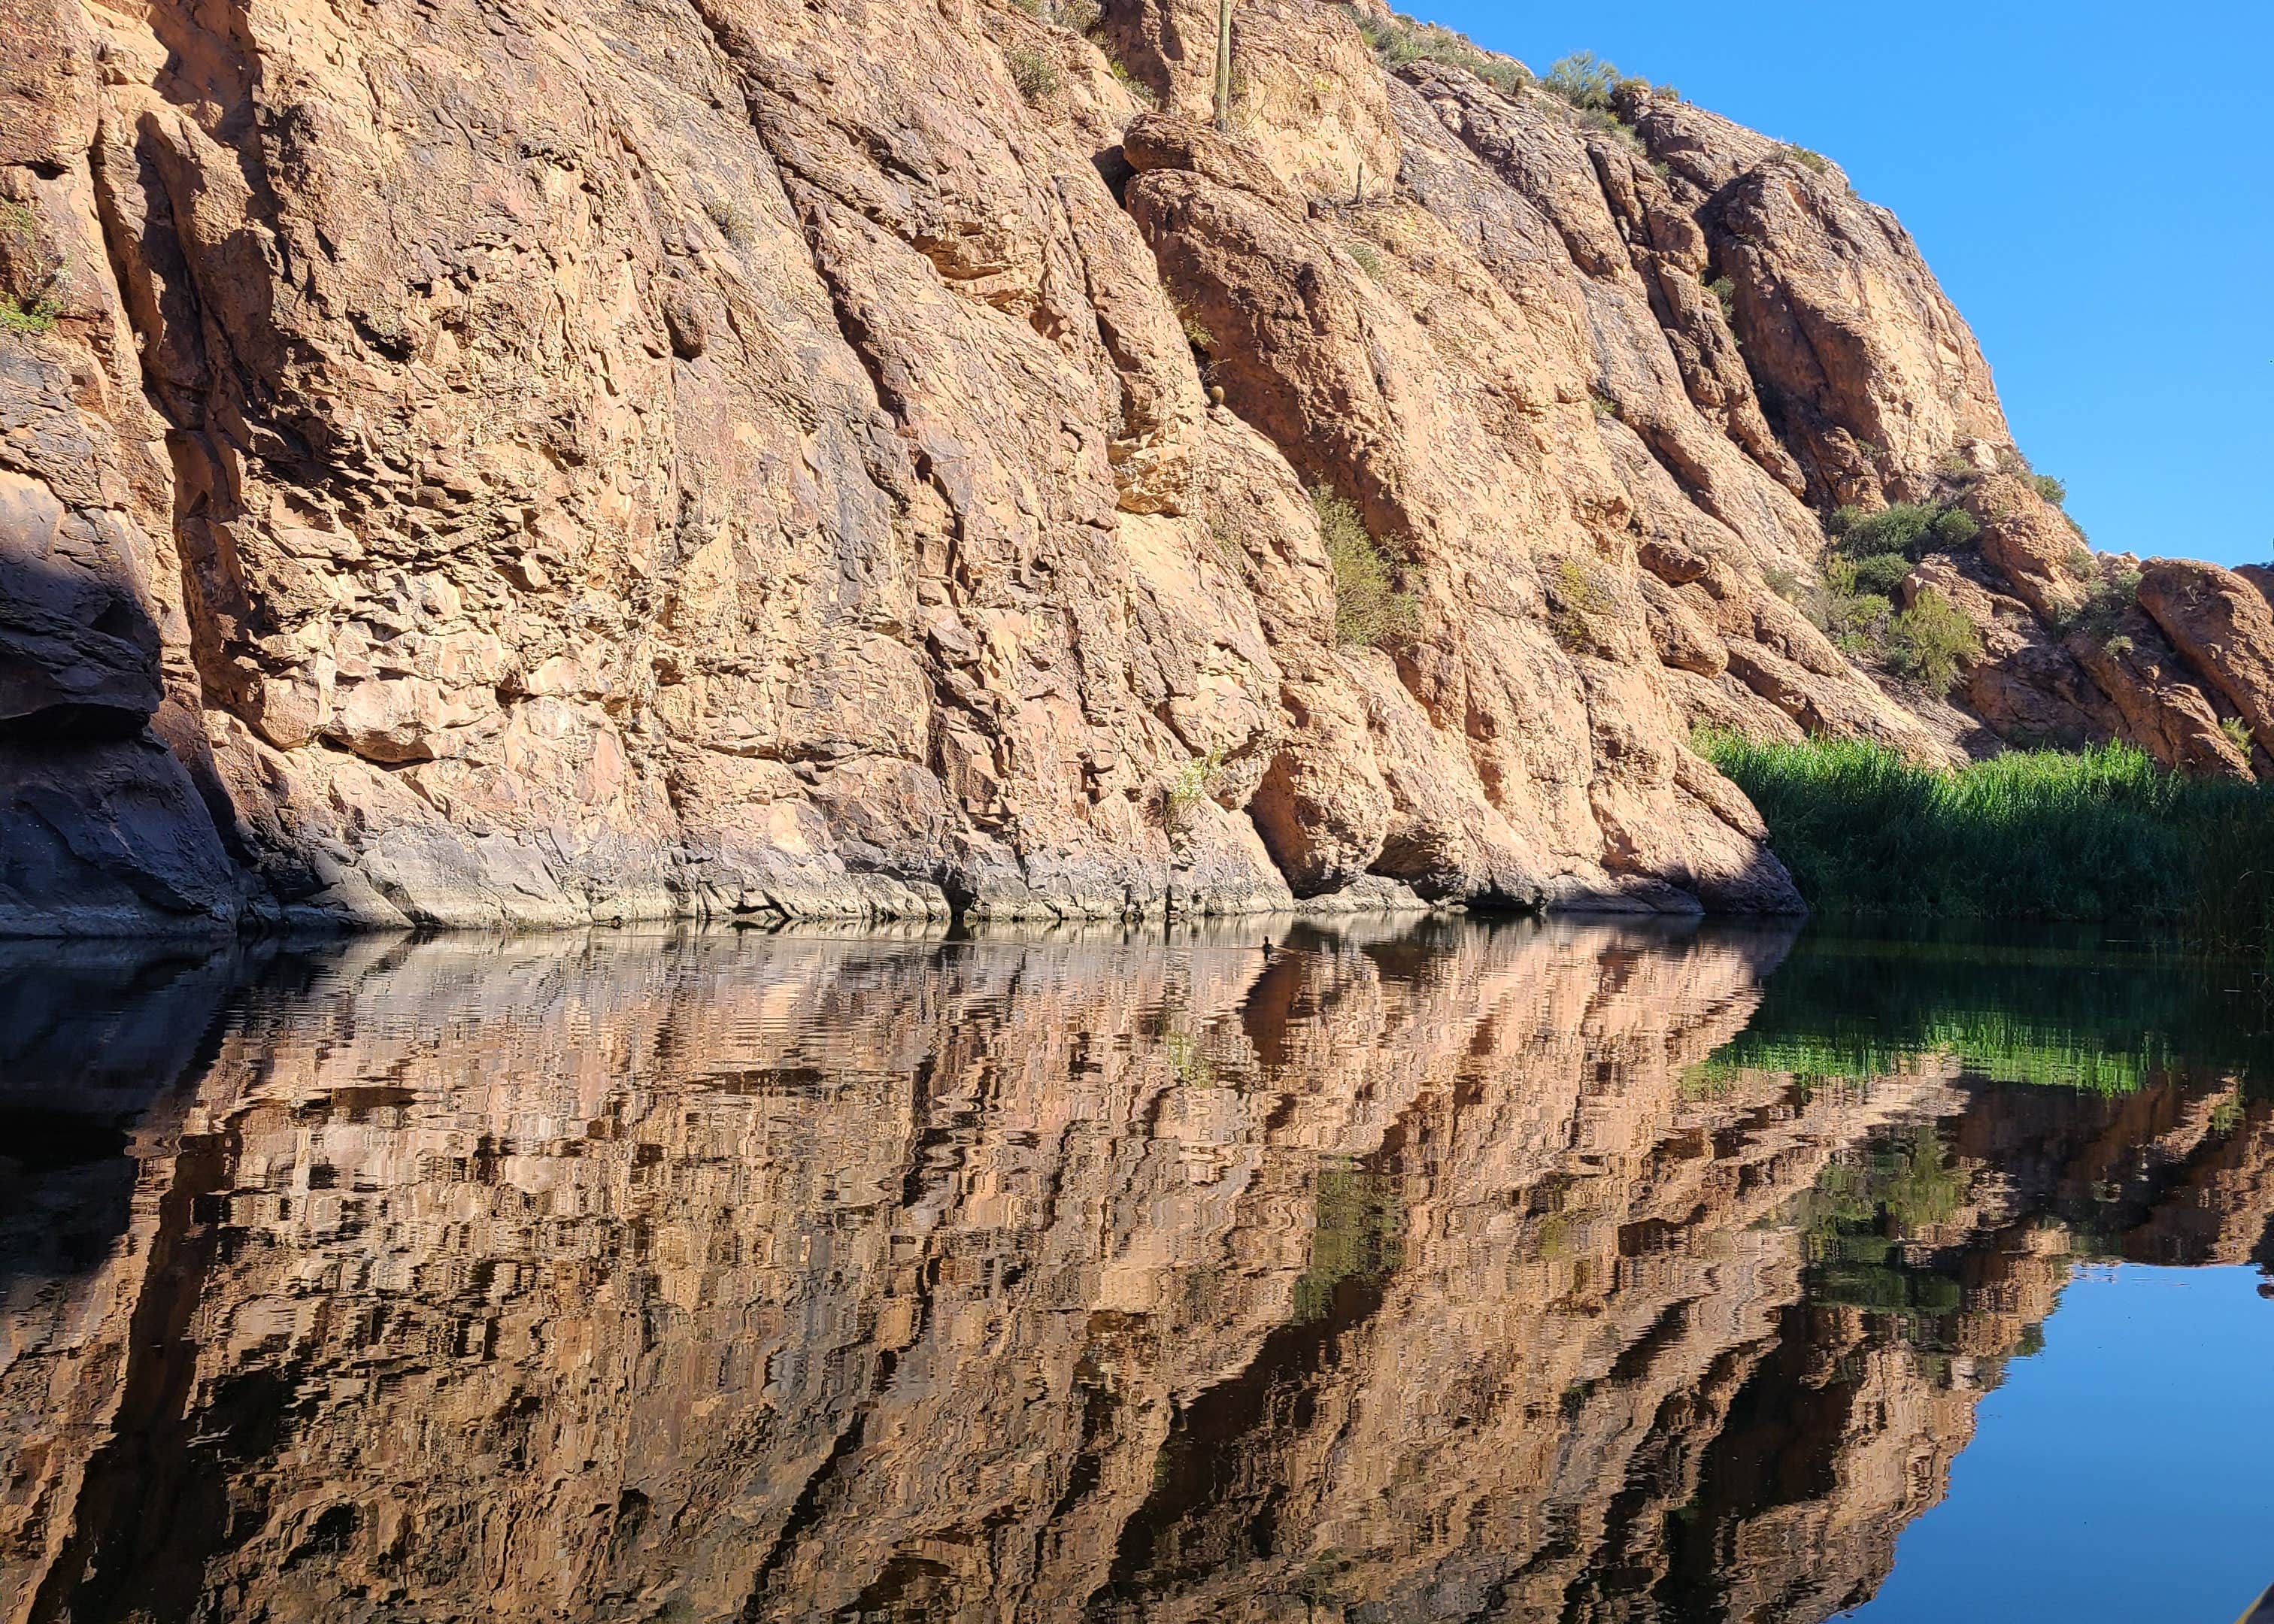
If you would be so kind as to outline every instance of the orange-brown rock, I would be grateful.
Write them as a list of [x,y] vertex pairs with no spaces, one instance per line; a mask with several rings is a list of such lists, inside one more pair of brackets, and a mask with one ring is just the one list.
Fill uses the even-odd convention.
[[2248,775],[2248,762],[2221,727],[2218,710],[2196,684],[2156,622],[2135,605],[2119,615],[2112,634],[2102,639],[2080,631],[2067,637],[2063,646],[2109,697],[2125,722],[2124,736],[2141,745],[2158,761],[2177,771],[2197,774]]
[[2067,519],[2021,477],[1999,472],[1971,481],[1965,489],[1964,506],[1982,526],[1978,545],[1983,560],[2000,573],[2010,592],[2050,623],[2059,623],[2082,602],[2090,578],[2081,566],[2090,552]]
[[2158,559],[2145,565],[2138,590],[2138,603],[2245,723],[2260,750],[2274,756],[2274,613],[2264,596],[2240,575],[2204,562]]
[[1699,109],[1646,98],[1634,120],[1645,142],[1689,184],[1713,194],[1706,225],[1713,261],[1735,283],[1736,327],[1754,375],[1768,388],[1770,410],[1814,490],[1836,501],[1865,503],[1921,493],[1922,479],[1960,442],[1974,439],[2007,441],[2006,423],[1978,348],[1893,216],[1857,198],[1836,168],[1815,169],[1792,153]]
[[2271,603],[2274,603],[2274,568],[2256,564],[2242,564],[2237,566],[2233,573],[2247,581]]
[[[39,0],[0,57],[0,279],[27,319],[0,332],[0,931],[101,930],[260,921],[533,926],[661,916],[1073,917],[1287,907],[1297,892],[1537,906],[1790,908],[1797,898],[1748,816],[1688,746],[1692,724],[1862,733],[1925,760],[1951,756],[1951,720],[1854,663],[1781,596],[1814,574],[1827,504],[1935,495],[1954,460],[2000,470],[2015,457],[1978,352],[1900,227],[1792,151],[1670,98],[1623,92],[1622,124],[1587,125],[1544,91],[1422,58],[1385,71],[1346,7],[1284,0],[1242,7],[1231,129],[1210,127],[1214,11],[1178,0],[1115,0],[1087,34],[1073,7],[969,4],[905,14],[743,0],[523,11],[377,0],[348,25],[273,0],[218,17],[180,0],[139,12]],[[1340,644],[1332,573],[1308,486],[1354,502],[1415,623],[1374,650]],[[2026,503],[1981,553],[2042,615],[2062,598]]]
[[[0,1616],[425,1620],[651,1615],[796,1620],[861,1608],[951,1617],[1268,1620],[1329,1596],[1386,1616],[1650,1617],[1668,1585],[1728,1586],[1718,1616],[1825,1620],[1876,1587],[1906,1523],[1939,1500],[1981,1398],[2069,1277],[2072,1212],[2105,1247],[2161,1263],[2264,1259],[2274,1112],[2225,1079],[2175,1071],[2126,1094],[1989,1084],[1931,1055],[1859,1086],[1699,1066],[1754,1019],[1789,932],[1435,921],[1284,931],[1208,925],[1145,943],[1121,933],[564,935],[351,943],[318,955],[17,951],[0,982],[0,1054],[12,1094],[79,1122],[72,1163],[13,1180],[0,1229]],[[1826,1280],[1816,1218],[1895,1149],[1946,1198],[1935,1213],[1868,1238],[1908,1277],[1949,1287],[1945,1308],[1887,1313]]]

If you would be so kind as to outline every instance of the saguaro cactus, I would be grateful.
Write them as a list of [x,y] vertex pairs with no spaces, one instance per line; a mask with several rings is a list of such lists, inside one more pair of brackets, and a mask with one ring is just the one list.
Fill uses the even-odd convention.
[[1216,121],[1219,130],[1229,132],[1231,125],[1231,0],[1218,0],[1218,21],[1215,95]]

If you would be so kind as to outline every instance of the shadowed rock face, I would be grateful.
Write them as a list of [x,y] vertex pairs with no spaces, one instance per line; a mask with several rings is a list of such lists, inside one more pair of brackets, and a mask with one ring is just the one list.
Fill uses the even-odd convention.
[[[2273,1120],[2225,1087],[2166,1080],[2122,1100],[1964,1081],[1942,1065],[1849,1087],[1697,1066],[1746,1025],[1783,936],[1431,924],[1190,935],[1165,943],[757,937],[380,945],[202,967],[85,959],[19,974],[58,1015],[15,1057],[0,1219],[7,1354],[0,1618],[1276,1618],[1368,1603],[1383,1617],[1818,1619],[1877,1585],[1903,1522],[1939,1498],[1979,1395],[2052,1304],[2077,1233],[2167,1262],[2250,1256],[2268,1218]],[[49,1079],[97,1052],[139,1083],[61,1109]]]
[[[1830,505],[1937,497],[2014,457],[1983,357],[1900,227],[1828,169],[1692,107],[1623,90],[1628,137],[1432,61],[1382,70],[1346,7],[1285,0],[1242,6],[1237,128],[1206,124],[1213,21],[1180,0],[1115,0],[1089,39],[1007,4],[917,8],[733,0],[528,7],[377,0],[347,23],[291,0],[118,10],[31,0],[0,57],[0,280],[28,319],[0,332],[0,931],[100,932],[262,920],[538,927],[677,915],[1084,917],[1447,899],[1668,912],[1789,910],[1796,899],[1746,801],[1689,748],[1691,725],[1867,735],[1925,758],[2020,737],[2127,735],[2191,770],[2249,771],[2219,718],[2272,727],[2260,659],[2218,653],[2274,634],[2266,613],[2165,593],[2172,658],[2059,639],[2083,592],[2067,523],[2017,478],[1981,490],[1984,589],[2030,621],[1966,673],[1966,715],[1859,667],[1782,595],[1814,571]],[[1352,501],[1415,608],[1411,630],[1377,649],[1337,641],[1334,577],[1307,485]]]

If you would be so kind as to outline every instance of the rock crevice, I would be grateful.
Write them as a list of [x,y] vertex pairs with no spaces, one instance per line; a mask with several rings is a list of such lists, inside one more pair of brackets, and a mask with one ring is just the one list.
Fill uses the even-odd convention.
[[[2057,575],[2062,523],[2027,485],[1981,552],[1982,591],[2036,618],[1969,667],[1963,718],[1856,660],[1782,595],[1818,568],[1822,504],[1926,499],[1958,459],[2012,454],[1981,357],[1898,226],[1762,138],[1671,100],[1623,90],[1616,128],[1436,61],[1382,68],[1346,7],[1263,0],[1243,13],[1234,128],[1201,122],[1212,68],[1177,42],[1209,36],[1167,0],[1118,0],[1092,39],[1005,4],[900,14],[772,0],[585,1],[545,14],[378,0],[350,26],[286,0],[119,15],[72,0],[35,0],[0,89],[0,276],[23,320],[0,333],[0,931],[73,931],[297,922],[532,927],[654,917],[1073,917],[1439,902],[1687,911],[1797,906],[1743,799],[1690,748],[1692,726],[1863,733],[1925,759],[2053,720],[2135,738],[2190,769],[2252,770],[2219,722],[2265,708],[2199,666],[2262,614],[2173,631],[2168,674],[2135,673],[2137,643],[2058,653],[2086,585]],[[1349,638],[1350,545],[1412,607],[1373,648]],[[1367,538],[1332,550],[1314,491],[1352,502]],[[1156,80],[1153,111],[1097,40]]]

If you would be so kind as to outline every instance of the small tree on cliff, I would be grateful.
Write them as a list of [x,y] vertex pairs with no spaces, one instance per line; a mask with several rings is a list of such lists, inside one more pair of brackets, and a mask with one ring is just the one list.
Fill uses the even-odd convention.
[[1374,538],[1353,505],[1321,486],[1312,492],[1324,547],[1334,573],[1336,590],[1336,627],[1337,641],[1346,646],[1374,646],[1412,635],[1419,628],[1419,605],[1414,595],[1397,588],[1391,561]]
[[1909,608],[1894,617],[1887,628],[1891,658],[1899,669],[1939,697],[1947,695],[1962,666],[1981,658],[1980,635],[1971,620],[1949,599],[1932,590],[1920,590]]

